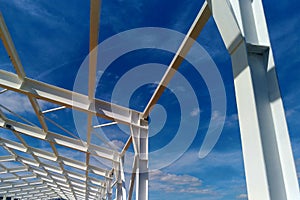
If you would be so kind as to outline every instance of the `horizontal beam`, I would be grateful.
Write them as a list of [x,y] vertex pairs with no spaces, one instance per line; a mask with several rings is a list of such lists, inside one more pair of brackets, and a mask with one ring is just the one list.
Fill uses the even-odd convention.
[[111,123],[107,123],[93,126],[94,129],[99,128],[100,128],[113,125],[117,124],[117,122],[109,122]]
[[97,99],[93,99],[93,103],[90,103],[88,96],[81,94],[68,90],[51,85],[38,81],[27,78],[21,79],[15,74],[0,69],[0,87],[30,96],[53,103],[70,108],[95,115],[106,119],[118,122],[123,124],[130,125],[137,125],[132,122],[130,117],[132,113],[141,114],[134,110],[113,104],[109,102],[104,101]]
[[[100,176],[107,177],[105,178],[110,178],[110,176],[106,176],[106,174],[110,171],[94,166],[88,165],[88,166],[83,162],[77,161],[73,159],[62,156],[57,157],[52,153],[42,150],[31,147],[25,147],[22,143],[16,142],[6,139],[0,138],[0,143],[11,149],[18,150],[26,153],[27,152],[32,152],[35,156],[46,159],[52,161],[56,161],[61,160],[64,164],[84,171],[89,170],[94,173]],[[18,156],[19,157],[15,160],[20,160],[30,165],[38,167],[42,166],[47,170],[52,171],[59,174],[63,174],[63,171],[58,167],[52,166],[48,164],[44,163],[39,163],[34,160],[29,159],[24,157]]]
[[[37,169],[31,168],[30,163],[34,162],[33,160],[27,159],[19,155],[18,160],[22,162],[25,160],[30,161],[26,163],[28,166],[21,167],[17,168],[7,169],[11,174],[14,171],[20,171],[21,168],[27,168],[34,173],[31,175],[18,176],[6,178],[1,179],[0,182],[3,182],[0,187],[0,191],[2,190],[12,192],[11,189],[22,188],[22,191],[29,191],[36,187],[36,189],[41,186],[45,187],[49,186],[51,190],[56,188],[66,192],[72,189],[80,190],[81,189],[75,186],[79,186],[83,185],[79,182],[74,180],[70,181],[72,183],[71,187],[68,187],[65,176],[63,175],[59,175],[57,171],[50,169],[50,166],[54,169],[55,168],[59,169],[60,168],[43,163],[39,164],[45,168],[43,169]],[[100,187],[105,188],[105,182],[96,179],[91,177],[89,177],[87,181],[88,185],[87,184],[87,189],[84,193],[92,195],[97,195],[92,191],[97,191],[97,187]],[[10,183],[13,181],[23,180],[30,179],[34,178],[40,178],[40,180],[27,183],[26,182],[22,183]],[[77,178],[71,175],[77,174],[77,177],[82,175],[74,172],[70,172],[66,170],[67,177]],[[52,185],[54,179],[56,185]],[[96,186],[94,188],[91,184]],[[50,171],[44,171],[48,169]]]
[[189,30],[181,45],[175,55],[168,68],[159,84],[143,112],[143,118],[147,118],[152,108],[156,103],[165,90],[165,88],[169,83],[181,64],[200,33],[211,15],[211,13],[206,1],[205,1],[202,7]]
[[[23,134],[36,138],[43,140],[46,140],[50,142],[54,142],[56,144],[76,150],[87,153],[87,152],[91,152],[92,155],[95,156],[116,162],[119,162],[119,160],[114,158],[118,155],[118,152],[113,151],[96,145],[90,144],[89,146],[83,141],[58,134],[49,131],[46,133],[41,129],[38,127],[36,127],[7,119],[4,122],[4,120],[0,118],[0,127],[10,130],[12,129],[17,132]],[[22,145],[18,145],[19,149],[24,151],[25,149],[26,148]]]
[[34,182],[17,183],[13,183],[1,184],[0,189],[1,191],[5,190],[3,191],[8,191],[10,189],[26,189],[30,188],[34,189],[41,188],[41,186],[46,187],[48,186],[41,181],[32,181]]
[[[3,168],[3,170],[0,170],[0,174],[11,173],[21,172],[28,171],[28,168],[25,166],[20,166],[22,167],[7,168]],[[3,167],[2,165],[1,167]],[[1,190],[1,186],[0,188]]]
[[15,161],[15,156],[13,155],[8,155],[6,156],[0,156],[0,162],[4,162]]
[[43,111],[42,110],[42,114],[43,114],[56,111],[61,110],[67,108],[65,106],[61,106],[59,107],[58,107],[50,109]]

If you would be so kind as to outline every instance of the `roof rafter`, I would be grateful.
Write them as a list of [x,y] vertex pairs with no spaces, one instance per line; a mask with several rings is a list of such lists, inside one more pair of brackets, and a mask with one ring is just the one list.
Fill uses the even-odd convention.
[[211,14],[210,10],[206,1],[205,1],[199,13],[198,14],[189,30],[180,46],[172,60],[169,66],[162,79],[158,85],[155,91],[143,112],[143,118],[147,118],[151,110],[158,100],[163,93],[166,87],[171,80],[173,76],[176,72],[179,67],[192,46],[211,15]]

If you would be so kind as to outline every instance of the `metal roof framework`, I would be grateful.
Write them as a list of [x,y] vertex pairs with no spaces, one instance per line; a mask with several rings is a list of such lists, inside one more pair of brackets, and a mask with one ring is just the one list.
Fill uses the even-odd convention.
[[[248,195],[248,199],[285,200],[300,199],[297,177],[279,88],[261,0],[242,1],[234,0],[226,1],[206,0],[191,27],[144,111],[140,112],[94,98],[97,52],[91,53],[89,63],[89,83],[88,96],[30,79],[26,75],[2,16],[0,16],[0,36],[17,74],[0,70],[0,87],[5,88],[1,93],[10,90],[27,96],[42,128],[26,123],[22,123],[8,118],[2,110],[7,108],[1,106],[0,115],[0,127],[8,130],[18,138],[20,142],[13,141],[0,137],[0,144],[10,155],[0,157],[0,174],[9,174],[9,176],[0,180],[0,195],[23,199],[47,199],[60,197],[67,199],[112,199],[112,189],[116,187],[116,200],[132,199],[134,186],[137,200],[148,200],[148,125],[147,118],[151,110],[164,91],[165,87],[170,81],[209,18],[213,17],[227,49],[231,57],[234,76],[234,81],[241,135]],[[88,121],[87,130],[87,140],[83,141],[49,131],[44,114],[65,108],[70,108],[86,113]],[[97,116],[130,126],[131,135],[121,152],[91,144],[92,116]],[[97,47],[99,27],[101,0],[91,0],[90,9],[90,52]],[[124,155],[131,144],[134,149],[135,153],[129,189],[126,191],[123,167]],[[84,153],[86,162],[80,162],[60,155],[56,147],[60,145]],[[33,147],[22,138],[26,135],[47,142],[51,145],[51,152]],[[103,169],[90,163],[90,156],[94,156],[111,161],[112,165],[110,170]],[[43,111],[38,103],[38,99],[57,104],[57,108]],[[2,164],[8,161],[16,161],[20,163],[20,167],[8,167]],[[19,152],[31,155],[34,159],[29,159],[23,156]],[[66,166],[78,169],[81,173],[68,170]],[[103,179],[94,178],[91,174],[100,175]],[[55,162],[57,166],[52,165],[43,160]],[[26,175],[19,175],[18,172],[30,172]],[[106,126],[114,123],[99,125]]]

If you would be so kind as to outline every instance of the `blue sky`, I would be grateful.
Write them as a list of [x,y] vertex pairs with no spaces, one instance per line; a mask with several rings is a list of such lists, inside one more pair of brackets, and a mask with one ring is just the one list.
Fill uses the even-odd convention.
[[[246,199],[246,187],[236,109],[230,60],[213,20],[211,18],[197,40],[213,59],[216,64],[224,82],[226,92],[227,104],[226,122],[219,140],[211,153],[203,159],[198,158],[198,152],[208,127],[209,120],[212,118],[216,121],[222,117],[219,113],[210,111],[211,105],[208,90],[203,79],[193,71],[188,62],[183,63],[179,71],[191,85],[198,98],[200,109],[191,110],[188,120],[199,125],[197,134],[186,152],[177,160],[168,166],[152,172],[150,176],[150,188],[149,195],[150,199],[171,199],[178,200],[189,199],[193,200],[202,199],[213,200]],[[13,39],[26,73],[29,77],[64,88],[72,90],[79,67],[88,54],[89,44],[89,1],[76,0],[71,3],[65,0],[45,1],[15,0],[0,0],[0,9]],[[300,95],[299,63],[300,43],[299,31],[300,23],[299,2],[295,0],[289,1],[278,1],[264,0],[263,2],[281,90],[298,174],[300,178],[300,136],[298,132],[300,128],[300,109],[297,97]],[[130,29],[145,27],[160,27],[178,31],[185,35],[202,5],[202,1],[183,0],[165,1],[127,0],[103,0],[102,5],[100,23],[100,42],[104,41],[114,35]],[[159,63],[168,66],[174,53],[155,49],[140,49],[122,56],[113,62],[108,70],[102,76],[97,86],[96,97],[109,101],[113,100],[111,91],[125,73],[136,66],[151,63]],[[180,118],[180,103],[176,99],[175,93],[171,88],[164,93],[158,103],[160,104],[154,112],[151,119],[150,131],[161,130],[150,138],[150,152],[162,148],[170,142],[175,136]],[[0,95],[0,103],[28,119],[34,123],[38,124],[28,101],[24,96],[10,92]],[[142,111],[154,90],[155,83],[142,86],[136,90],[130,100],[130,107]],[[66,109],[46,116],[59,123],[72,132],[77,133],[72,117],[72,112]],[[127,139],[126,127],[119,127],[114,126],[103,129],[103,133],[115,144],[121,146]],[[0,45],[0,69],[15,72],[2,45]],[[159,129],[160,123],[154,120],[156,114],[166,117],[166,123]],[[55,106],[40,100],[41,107],[45,109]],[[50,130],[64,134],[65,133],[48,123]],[[38,141],[35,145],[48,149],[48,145]],[[1,137],[11,137],[4,130],[0,130]],[[59,150],[67,155],[74,153],[63,148]],[[81,154],[75,155],[76,159],[82,160]],[[27,142],[34,143],[32,138],[26,138]],[[104,119],[97,119],[99,123],[105,123]],[[96,137],[92,140],[100,144]]]

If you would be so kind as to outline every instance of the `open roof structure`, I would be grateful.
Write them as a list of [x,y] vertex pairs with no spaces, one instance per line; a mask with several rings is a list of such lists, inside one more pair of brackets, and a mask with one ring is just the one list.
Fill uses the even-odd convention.
[[[0,16],[0,35],[5,49],[16,73],[0,70],[0,97],[9,91],[23,95],[27,98],[37,119],[38,125],[28,120],[4,105],[0,105],[0,127],[12,138],[0,137],[0,143],[4,153],[0,157],[0,191],[0,195],[20,199],[52,199],[56,198],[71,199],[112,199],[113,188],[117,189],[114,197],[119,200],[132,199],[136,188],[135,198],[141,200],[148,200],[148,146],[149,114],[183,61],[208,20],[213,17],[227,49],[231,57],[234,76],[234,80],[242,142],[248,194],[249,199],[292,200],[299,198],[299,187],[283,108],[270,44],[261,1],[257,0],[249,1],[240,1],[236,0],[226,1],[209,0],[204,2],[194,21],[147,104],[142,112],[103,100],[95,98],[97,71],[99,35],[99,28],[101,0],[90,0],[90,19],[88,81],[87,95],[35,80],[28,77],[17,52],[3,16]],[[121,150],[95,144],[92,138],[94,129],[109,126],[121,123],[129,127],[130,133],[125,144]],[[71,109],[85,114],[87,124],[82,124],[86,131],[84,140],[63,126],[64,119],[59,119],[57,123],[46,115],[57,111]],[[134,154],[129,188],[125,189],[124,156],[130,145],[134,150]],[[80,159],[70,158],[64,154],[65,151],[81,154]],[[95,117],[104,118],[107,123],[96,125],[92,122]],[[105,168],[90,161],[95,158],[109,164]],[[42,142],[45,148],[38,148],[33,141]],[[51,103],[51,108],[43,109],[43,102]],[[49,123],[57,128],[58,132],[49,129]]]

